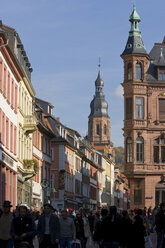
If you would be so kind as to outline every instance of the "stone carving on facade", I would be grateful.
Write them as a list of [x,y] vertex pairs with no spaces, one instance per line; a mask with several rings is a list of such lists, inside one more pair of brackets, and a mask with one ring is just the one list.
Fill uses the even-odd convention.
[[159,125],[160,123],[159,119],[158,121],[157,119],[154,123],[156,124],[154,125]]
[[165,96],[165,92],[161,93],[160,92],[159,96]]
[[163,130],[160,135],[160,137],[164,139],[165,137],[165,132]]
[[160,182],[165,182],[165,175],[163,173],[160,178]]
[[151,123],[152,115],[150,111],[148,114],[148,122]]
[[138,131],[137,134],[139,138],[142,134],[142,131]]

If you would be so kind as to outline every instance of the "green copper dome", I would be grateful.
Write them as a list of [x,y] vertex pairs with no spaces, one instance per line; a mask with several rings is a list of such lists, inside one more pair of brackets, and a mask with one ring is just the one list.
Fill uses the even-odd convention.
[[130,17],[130,20],[131,22],[136,21],[140,22],[140,17],[137,12],[136,9],[135,5],[134,3],[133,11]]

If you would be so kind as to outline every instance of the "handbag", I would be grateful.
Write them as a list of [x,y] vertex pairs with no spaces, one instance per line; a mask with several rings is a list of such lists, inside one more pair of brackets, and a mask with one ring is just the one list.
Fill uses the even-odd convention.
[[71,248],[81,248],[81,242],[78,240],[74,241],[72,241]]

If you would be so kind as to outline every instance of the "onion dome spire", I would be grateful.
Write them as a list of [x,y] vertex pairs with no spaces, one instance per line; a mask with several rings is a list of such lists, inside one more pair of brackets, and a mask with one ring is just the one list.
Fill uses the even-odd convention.
[[90,116],[108,116],[108,103],[107,103],[103,94],[103,89],[104,83],[101,77],[100,68],[101,67],[99,63],[99,69],[97,78],[95,82],[95,94],[93,100],[92,100],[90,105],[91,111]]

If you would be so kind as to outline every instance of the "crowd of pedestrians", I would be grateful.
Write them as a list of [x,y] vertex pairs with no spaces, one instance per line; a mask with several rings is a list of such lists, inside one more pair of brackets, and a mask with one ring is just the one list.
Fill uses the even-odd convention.
[[80,208],[79,210],[74,211],[71,209],[58,212],[48,203],[43,206],[42,213],[35,211],[30,211],[25,205],[21,205],[11,213],[11,208],[12,206],[10,201],[4,201],[3,208],[0,212],[0,248],[60,248],[130,248],[152,248],[152,243],[150,237],[150,233],[155,232],[157,233],[157,248],[165,248],[165,243],[164,239],[165,231],[165,204],[163,203],[153,209],[136,209],[128,211],[124,210],[119,214],[116,207],[112,206],[108,209],[104,208],[99,210],[98,212]]

